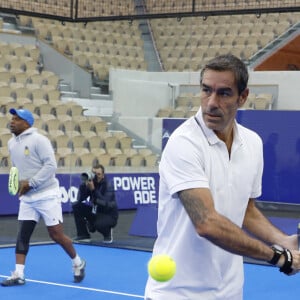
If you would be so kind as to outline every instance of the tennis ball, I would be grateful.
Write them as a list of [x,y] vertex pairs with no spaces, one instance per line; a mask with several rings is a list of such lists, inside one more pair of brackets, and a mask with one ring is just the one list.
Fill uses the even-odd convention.
[[157,255],[152,257],[148,263],[148,272],[151,277],[155,280],[160,282],[164,282],[170,280],[174,275],[176,271],[176,264],[175,262],[171,257],[167,255],[161,254],[162,255]]

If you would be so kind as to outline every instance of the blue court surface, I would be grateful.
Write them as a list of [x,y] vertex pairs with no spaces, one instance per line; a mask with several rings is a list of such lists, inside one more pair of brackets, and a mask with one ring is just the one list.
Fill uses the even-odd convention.
[[[73,283],[71,263],[68,257],[59,246],[52,244],[48,245],[39,245],[31,246],[27,261],[27,265],[25,270],[27,283],[23,286],[11,287],[0,287],[0,294],[2,299],[18,300],[41,299],[49,300],[82,299],[88,300],[92,299],[107,300],[143,299],[143,294],[147,276],[147,264],[152,252],[148,252],[77,244],[75,246],[80,256],[86,259],[87,263],[85,280],[78,284]],[[295,276],[288,276],[281,274],[277,268],[254,264],[245,263],[245,291],[244,300],[264,300],[268,299],[277,300],[281,299],[298,300],[300,293],[300,274]],[[7,277],[14,268],[14,248],[0,248],[0,279]]]

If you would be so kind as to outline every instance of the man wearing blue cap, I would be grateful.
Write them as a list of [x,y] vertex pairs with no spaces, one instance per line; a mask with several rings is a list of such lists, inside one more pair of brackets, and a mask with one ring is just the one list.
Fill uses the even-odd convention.
[[1,286],[12,286],[25,284],[24,272],[26,256],[28,252],[30,240],[35,227],[41,217],[42,217],[47,227],[48,233],[52,240],[61,245],[72,260],[74,276],[74,282],[81,282],[85,275],[85,261],[78,256],[70,238],[63,233],[63,221],[59,185],[59,183],[55,176],[57,166],[53,149],[51,144],[48,138],[38,132],[37,129],[32,127],[34,120],[32,113],[28,110],[24,109],[17,109],[11,108],[10,113],[12,116],[10,127],[13,136],[8,142],[8,148],[12,164],[19,170],[19,189],[18,194],[20,201],[18,217],[19,223],[19,231],[17,237],[15,252],[16,258],[16,265],[15,270],[10,277],[1,282]]

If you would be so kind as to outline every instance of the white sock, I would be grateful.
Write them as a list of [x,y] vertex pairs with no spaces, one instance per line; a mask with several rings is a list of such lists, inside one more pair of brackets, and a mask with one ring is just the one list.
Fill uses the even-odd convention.
[[81,259],[78,255],[77,253],[75,257],[75,258],[72,259],[72,262],[74,266],[79,266],[81,263]]
[[16,271],[18,275],[18,276],[23,277],[24,277],[24,273],[25,265],[21,264],[16,264]]

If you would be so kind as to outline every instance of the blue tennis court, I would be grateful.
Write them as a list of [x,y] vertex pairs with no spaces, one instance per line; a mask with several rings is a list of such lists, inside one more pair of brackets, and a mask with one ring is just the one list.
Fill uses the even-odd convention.
[[[86,277],[84,281],[79,284],[74,284],[72,275],[71,262],[60,247],[54,244],[32,246],[28,256],[26,274],[27,283],[23,286],[9,287],[0,287],[1,299],[21,299],[25,300],[34,299],[56,300],[75,299],[123,300],[128,299],[143,299],[144,288],[147,278],[147,264],[152,252],[84,245],[75,245],[80,255],[87,260]],[[275,300],[286,298],[293,300],[299,299],[300,291],[299,276],[287,277],[273,267],[245,263],[245,293],[244,300],[264,300],[269,298]],[[0,248],[0,275],[1,279],[9,275],[14,266],[14,248]]]

